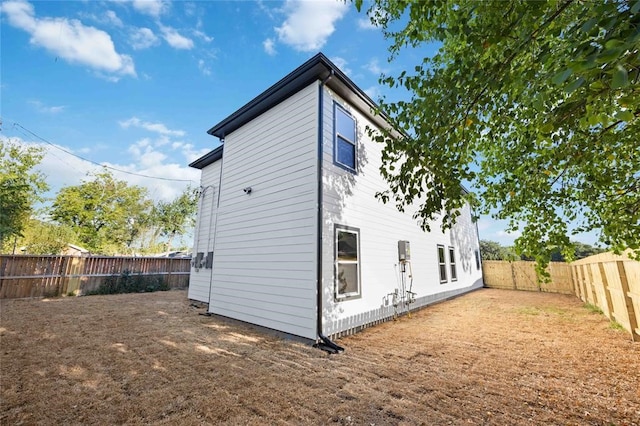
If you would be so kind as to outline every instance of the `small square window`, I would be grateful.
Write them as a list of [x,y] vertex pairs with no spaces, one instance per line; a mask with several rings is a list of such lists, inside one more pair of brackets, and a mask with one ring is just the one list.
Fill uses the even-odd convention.
[[352,228],[336,226],[335,233],[336,290],[336,299],[343,299],[357,297],[360,295],[360,267],[359,244],[359,230]]
[[356,126],[355,120],[352,115],[336,103],[334,103],[334,145],[335,156],[334,160],[336,164],[355,172],[357,163]]
[[445,252],[445,247],[441,245],[437,245],[438,257],[439,271],[440,279],[440,283],[445,283],[448,281],[447,278],[447,270]]

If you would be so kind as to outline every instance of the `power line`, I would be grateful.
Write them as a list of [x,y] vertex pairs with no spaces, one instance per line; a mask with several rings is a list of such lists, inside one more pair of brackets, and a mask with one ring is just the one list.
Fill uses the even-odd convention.
[[53,143],[42,137],[18,123],[14,121],[13,126],[18,127],[29,134],[36,138],[57,149],[67,154],[82,160],[101,167],[122,173],[130,175],[165,181],[188,182],[194,183],[194,181],[190,179],[179,179],[159,177],[142,174],[123,170],[103,164],[101,164],[71,152]]

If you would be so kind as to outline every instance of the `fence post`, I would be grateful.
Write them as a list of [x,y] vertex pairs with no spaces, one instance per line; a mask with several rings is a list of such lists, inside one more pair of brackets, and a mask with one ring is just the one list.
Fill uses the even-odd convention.
[[637,320],[634,309],[633,302],[630,295],[630,290],[626,272],[625,270],[624,261],[616,261],[617,266],[625,302],[627,308],[627,312],[629,321],[630,329],[633,341],[640,341],[640,337]]

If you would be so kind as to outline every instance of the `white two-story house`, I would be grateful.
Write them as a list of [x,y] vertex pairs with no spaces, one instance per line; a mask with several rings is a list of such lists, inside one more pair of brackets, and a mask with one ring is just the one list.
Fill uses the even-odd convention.
[[313,340],[321,336],[338,336],[385,320],[397,315],[483,286],[477,229],[467,205],[453,228],[443,233],[436,221],[429,232],[423,232],[410,211],[401,214],[392,204],[383,204],[374,195],[388,187],[380,174],[382,146],[370,139],[366,130],[390,126],[382,116],[374,113],[375,103],[323,54],[319,53],[208,131],[223,144],[189,165],[202,171],[200,197],[188,298],[208,303],[209,312]]

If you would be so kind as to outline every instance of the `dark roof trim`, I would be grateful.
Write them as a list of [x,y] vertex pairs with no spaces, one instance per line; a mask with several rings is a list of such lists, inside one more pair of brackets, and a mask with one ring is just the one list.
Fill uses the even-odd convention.
[[322,53],[318,53],[268,89],[235,112],[210,129],[208,133],[221,139],[228,135],[242,126],[288,98],[316,80],[323,80],[333,72],[333,77],[325,84],[371,119],[375,123],[380,126],[389,126],[385,116],[374,114],[377,106],[373,100],[350,80],[345,74]]
[[221,159],[223,154],[223,145],[221,145],[208,153],[189,164],[189,166],[198,169],[202,169],[208,165],[213,163]]

